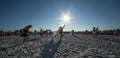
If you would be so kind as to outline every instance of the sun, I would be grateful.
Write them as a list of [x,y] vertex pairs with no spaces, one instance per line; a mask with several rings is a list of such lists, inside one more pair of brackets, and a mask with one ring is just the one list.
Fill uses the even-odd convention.
[[63,14],[62,17],[62,21],[65,22],[69,22],[71,18],[69,14]]
[[66,11],[64,11],[60,10],[61,14],[60,22],[60,26],[61,24],[64,25],[70,25],[73,19],[73,16],[71,14],[71,8]]

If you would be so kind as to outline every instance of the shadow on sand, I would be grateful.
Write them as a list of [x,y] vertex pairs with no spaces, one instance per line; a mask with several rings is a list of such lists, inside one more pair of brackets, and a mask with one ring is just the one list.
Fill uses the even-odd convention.
[[100,38],[103,40],[110,41],[111,42],[120,43],[120,39],[118,38]]
[[[0,47],[0,51],[5,51],[10,48],[13,48],[17,46],[24,45],[21,43],[14,43],[14,44],[8,47]],[[40,40],[38,39],[30,39],[29,42],[34,42]]]
[[[62,40],[60,40],[56,43],[54,43],[54,40],[51,40],[48,44],[44,45],[44,51],[43,49],[44,55],[43,53],[43,58],[54,58],[54,54],[57,52],[58,48],[60,45]],[[50,52],[50,50],[51,50],[51,51]]]

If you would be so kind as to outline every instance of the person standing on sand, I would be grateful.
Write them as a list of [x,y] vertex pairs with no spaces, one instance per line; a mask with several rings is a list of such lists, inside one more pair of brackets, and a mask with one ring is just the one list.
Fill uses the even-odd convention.
[[99,35],[99,30],[97,26],[96,31],[96,37],[100,36]]
[[99,31],[97,26],[97,28],[93,27],[93,31],[91,32],[93,32],[93,36],[94,38],[98,37]]
[[61,40],[63,36],[63,30],[65,26],[65,24],[63,27],[59,27],[58,31],[57,32],[57,33],[60,37]]
[[25,26],[22,30],[23,31],[21,35],[22,36],[24,37],[23,41],[23,45],[24,44],[26,40],[28,43],[29,37],[29,29],[32,28],[32,25],[27,25],[29,26]]
[[37,34],[37,31],[35,29],[34,31],[34,36],[38,35]]
[[114,35],[118,37],[120,36],[120,31],[118,27],[117,30],[114,31]]
[[73,36],[75,36],[75,33],[73,29],[71,32],[72,37]]
[[46,38],[48,35],[48,30],[47,29],[44,31],[45,33]]
[[95,29],[93,32],[94,32],[94,38],[95,38],[99,36],[99,31],[98,27],[96,28]]
[[92,31],[93,35],[94,39],[95,37],[95,35],[96,31],[94,26]]
[[43,32],[44,33],[43,29],[40,29],[40,36],[43,36]]
[[120,29],[118,27],[117,30],[117,37],[120,36]]

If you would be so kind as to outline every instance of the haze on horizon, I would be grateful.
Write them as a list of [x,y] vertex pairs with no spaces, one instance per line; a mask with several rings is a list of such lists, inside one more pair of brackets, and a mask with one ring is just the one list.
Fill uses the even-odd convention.
[[71,18],[69,22],[64,24],[66,25],[66,26],[64,30],[70,31],[72,29],[82,31],[88,29],[88,30],[92,30],[93,27],[99,27],[100,30],[111,29],[115,29],[120,27],[120,0],[0,0],[0,30],[14,30],[18,29],[18,30],[29,24],[33,25],[33,28],[30,30],[38,30],[38,32],[41,28],[43,29],[47,29],[56,30],[58,29],[61,22],[60,18],[61,18],[63,14],[61,13],[69,13],[69,14]]

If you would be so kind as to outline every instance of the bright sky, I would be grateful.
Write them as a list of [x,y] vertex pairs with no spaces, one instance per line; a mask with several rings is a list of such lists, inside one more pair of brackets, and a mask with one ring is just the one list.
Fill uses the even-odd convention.
[[[31,30],[40,30],[41,28],[46,29],[57,30],[59,27],[61,23],[66,25],[65,29],[63,29],[68,31],[72,29],[77,30],[78,30],[82,31],[87,29],[91,31],[94,26],[97,27],[102,30],[107,29],[112,29],[120,27],[120,0],[0,0],[0,30],[14,30],[23,28],[25,26],[30,24],[34,26],[33,27]],[[69,20],[62,20],[63,16],[65,18],[69,18]],[[64,21],[66,22],[63,22]]]

